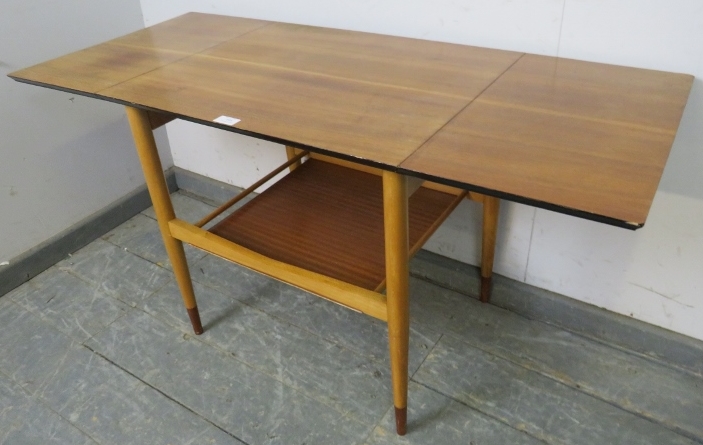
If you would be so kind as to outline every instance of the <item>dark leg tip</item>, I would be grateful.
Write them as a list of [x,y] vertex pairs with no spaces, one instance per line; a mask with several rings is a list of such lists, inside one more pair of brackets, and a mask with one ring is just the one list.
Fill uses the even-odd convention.
[[480,301],[484,303],[488,303],[490,299],[491,291],[491,281],[492,283],[491,277],[485,277],[481,276],[481,282]]
[[204,331],[201,322],[197,306],[191,309],[186,309],[189,317],[195,334],[198,335],[202,334]]
[[407,428],[407,407],[399,408],[395,407],[396,429],[398,435],[403,436],[406,434]]

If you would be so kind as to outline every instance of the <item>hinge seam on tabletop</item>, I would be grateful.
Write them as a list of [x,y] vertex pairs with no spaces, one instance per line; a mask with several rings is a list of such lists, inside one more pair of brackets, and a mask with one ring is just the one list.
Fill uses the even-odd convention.
[[485,87],[473,98],[463,107],[459,110],[439,128],[398,164],[398,168],[399,167],[428,142],[433,138],[441,131],[461,113],[467,108],[508,71],[520,60],[524,57],[526,53],[522,53],[521,55],[502,72]]

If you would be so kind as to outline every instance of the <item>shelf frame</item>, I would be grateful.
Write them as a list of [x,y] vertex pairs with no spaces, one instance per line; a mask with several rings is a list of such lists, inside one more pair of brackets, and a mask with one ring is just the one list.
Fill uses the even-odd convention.
[[[184,249],[183,242],[331,301],[386,322],[388,326],[393,394],[397,432],[402,435],[406,433],[407,419],[409,316],[408,290],[410,258],[469,193],[465,191],[450,192],[451,202],[411,246],[409,240],[409,197],[427,185],[401,173],[385,170],[381,172],[385,278],[375,289],[370,289],[271,258],[202,228],[177,218],[168,191],[152,130],[171,120],[172,116],[159,116],[150,111],[127,105],[126,112],[165,246],[189,317],[195,333],[202,334],[203,330]],[[287,167],[292,174],[298,174],[304,164],[301,160],[308,154],[287,148],[288,161],[276,170],[282,171]],[[486,205],[486,196],[481,198],[484,205],[484,238],[494,230],[497,223],[497,206]],[[490,266],[484,261],[482,269],[491,270],[493,255],[487,256],[484,242],[484,259],[489,258]],[[222,207],[229,207],[241,198],[236,196]],[[489,244],[490,249],[495,248],[495,236],[491,236]],[[386,286],[385,296],[379,291]],[[495,218],[486,218],[493,211]],[[212,214],[205,218],[215,218]]]

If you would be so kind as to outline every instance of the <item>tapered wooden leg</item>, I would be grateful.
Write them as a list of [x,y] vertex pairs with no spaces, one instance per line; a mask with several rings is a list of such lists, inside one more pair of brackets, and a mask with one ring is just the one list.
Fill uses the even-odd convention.
[[169,258],[188,314],[195,333],[200,335],[203,331],[195,298],[190,275],[183,248],[182,242],[172,237],[168,225],[169,220],[176,219],[166,183],[148,115],[146,111],[127,106],[126,111],[138,154],[155,211],[158,223]]
[[[286,152],[288,160],[290,160],[297,155],[297,151],[294,147],[286,146]],[[290,166],[289,168],[290,172],[292,172],[298,167],[302,164],[298,161]]]
[[409,323],[408,292],[409,269],[408,236],[408,198],[405,176],[384,170],[383,177],[384,220],[386,273],[386,288],[388,315],[388,324],[392,381],[397,433],[402,436],[406,433],[407,413]]
[[481,283],[480,300],[485,303],[489,302],[491,291],[491,281],[494,259],[499,210],[499,199],[494,197],[484,196],[483,201],[483,229],[482,252],[481,275]]

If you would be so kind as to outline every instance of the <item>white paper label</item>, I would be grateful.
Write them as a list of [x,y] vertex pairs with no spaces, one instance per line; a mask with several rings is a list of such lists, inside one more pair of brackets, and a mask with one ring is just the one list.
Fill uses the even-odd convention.
[[223,115],[213,120],[214,122],[222,124],[231,126],[236,124],[236,123],[240,122],[240,119],[235,118],[228,116]]

